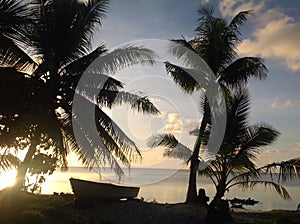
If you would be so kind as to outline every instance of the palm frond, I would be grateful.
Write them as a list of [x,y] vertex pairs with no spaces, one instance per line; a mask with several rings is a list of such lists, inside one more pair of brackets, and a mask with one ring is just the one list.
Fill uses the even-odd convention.
[[188,41],[187,41],[183,38],[184,39],[179,39],[171,40],[171,42],[169,45],[169,51],[177,58],[181,60],[186,67],[202,69],[207,67],[205,63],[197,54],[196,48],[194,48],[194,40]]
[[287,190],[282,186],[272,181],[254,180],[250,180],[252,181],[244,182],[237,182],[232,185],[233,186],[242,187],[240,188],[247,189],[253,189],[256,185],[261,184],[259,185],[264,185],[265,187],[269,187],[274,189],[279,196],[285,200],[291,200],[291,198]]
[[[230,172],[234,173],[235,171],[240,172],[251,172],[257,168],[251,159],[253,157],[253,153],[251,153],[245,150],[237,150],[237,152],[234,152],[231,159],[230,166],[231,169],[228,170],[228,172]],[[228,174],[229,176],[229,173]]]
[[245,85],[251,76],[252,77],[262,80],[266,78],[267,76],[268,71],[264,63],[263,59],[254,57],[244,57],[236,60],[225,68],[225,69],[220,72],[219,81],[219,82],[223,82],[227,85],[233,87],[237,87],[241,85]]
[[[80,160],[85,161],[85,163],[89,168],[100,168],[104,167],[108,165],[113,169],[119,178],[123,175],[123,171],[118,162],[109,149],[99,137],[96,126],[94,131],[92,129],[95,124],[93,119],[88,119],[82,118],[83,114],[79,114],[75,112],[76,116],[73,116],[72,123],[73,128],[74,132],[74,136],[76,137],[76,144],[80,145],[74,149],[80,148],[79,156],[81,156]],[[85,113],[86,115],[90,113]]]
[[44,2],[42,1],[34,3],[37,10],[36,17],[37,22],[32,28],[32,32],[31,39],[34,47],[33,51],[36,56],[40,56],[44,59],[51,62],[50,66],[58,67],[63,66],[87,54],[91,47],[91,39],[97,26],[101,25],[102,20],[108,9],[108,0],[96,0],[80,1],[67,0],[63,1],[48,1]]
[[29,40],[28,39],[26,35],[26,29],[23,29],[27,26],[33,22],[32,12],[32,8],[27,4],[23,1],[13,0],[2,0],[0,3],[0,26],[1,34],[2,34],[15,42],[23,43],[29,43],[25,41]]
[[237,55],[234,44],[230,42],[230,39],[226,37],[227,23],[225,19],[221,18],[214,17],[213,14],[214,10],[212,6],[208,6],[206,7],[200,8],[199,12],[198,27],[196,28],[197,36],[195,40],[193,45],[195,50],[206,62],[210,67],[215,74],[217,74],[227,66]]
[[183,90],[185,92],[190,94],[194,92],[199,89],[200,89],[200,85],[199,84],[189,73],[177,66],[168,62],[165,62],[165,65],[167,73],[171,75],[171,76],[177,85],[178,84],[182,91]]
[[84,76],[84,77],[80,74],[77,75],[63,76],[61,81],[61,85],[64,89],[64,91],[71,90],[72,90],[73,93],[76,92],[81,95],[88,97],[91,99],[96,102],[95,100],[101,90],[106,91],[118,91],[124,87],[124,84],[120,81],[109,76],[102,74],[97,74],[86,72]]
[[153,105],[147,97],[122,91],[101,90],[98,97],[97,102],[99,105],[104,106],[110,108],[115,105],[121,105],[126,104],[130,105],[132,109],[136,109],[139,113],[140,112],[152,114],[158,114],[159,110]]
[[155,61],[154,60],[156,57],[155,53],[151,50],[144,47],[127,45],[121,48],[116,49],[103,55],[95,61],[95,63],[88,70],[88,72],[92,72],[100,74],[113,74],[127,67],[135,65],[153,65]]
[[295,180],[300,179],[300,158],[295,158],[285,161],[279,162],[275,162],[262,167],[261,168],[262,172],[271,173],[271,174],[277,172],[275,171],[279,171],[279,177],[278,179],[284,181]]
[[10,39],[0,34],[0,63],[2,67],[13,67],[19,70],[24,71],[31,71],[35,69],[37,65],[35,61],[25,52],[17,45]]
[[151,137],[148,141],[148,146],[152,148],[155,147],[166,147],[163,155],[166,157],[178,159],[183,160],[186,162],[190,160],[190,158],[192,155],[192,151],[187,147],[182,144],[176,139],[174,135],[170,134],[163,134],[159,135],[159,134]]
[[202,7],[198,9],[198,25],[196,29],[195,30],[197,33],[198,31],[201,36],[204,30],[209,30],[211,29],[211,25],[214,19],[214,15],[213,17],[214,11],[215,10],[213,6],[214,5],[207,5],[206,7]]
[[29,7],[23,1],[11,0],[2,0],[0,3],[0,53],[0,63],[4,66],[10,66],[14,67],[19,70],[28,70],[33,69],[36,64],[20,47],[22,45],[28,44],[28,36],[26,36],[26,32],[25,27],[32,22],[31,11]]
[[100,56],[107,52],[107,50],[104,45],[100,45],[100,46],[90,53],[72,62],[64,68],[65,71],[67,75],[71,75],[73,76],[78,74],[81,75],[87,69],[90,64]]
[[269,145],[275,141],[278,137],[280,134],[276,129],[271,126],[267,124],[261,123],[263,124],[258,124],[250,126],[247,127],[241,137],[240,152],[245,153],[251,158],[251,154],[253,153],[257,153],[260,148]]
[[243,91],[235,93],[230,97],[227,107],[227,121],[225,133],[223,143],[224,147],[226,145],[231,145],[231,149],[236,147],[239,145],[240,137],[240,133],[246,128],[250,106],[250,99],[247,91],[243,89]]
[[[84,122],[83,124],[87,132],[94,132],[97,130],[92,130],[94,126],[96,129],[96,125],[100,125],[112,136],[115,141],[123,145],[123,147],[134,149],[138,153],[138,149],[135,143],[129,138],[127,136],[112,119],[97,106],[83,97],[82,98],[79,94],[77,99],[81,101],[76,105],[80,105],[79,109],[78,107],[73,107],[73,112],[75,117],[80,116],[80,122]],[[91,116],[86,116],[89,114]],[[95,118],[93,119],[89,119],[91,118]]]
[[125,149],[127,148],[122,145],[117,144],[117,143],[109,133],[107,133],[105,129],[100,125],[97,125],[97,129],[101,140],[113,154],[125,165],[129,167],[131,163],[131,162],[136,161],[136,155],[130,151],[131,150],[127,150]]
[[180,49],[182,48],[175,48],[178,46],[182,46],[189,49],[189,50],[194,51],[192,44],[192,41],[188,41],[184,38],[180,39],[173,39],[171,40],[171,44],[170,49],[174,56],[179,57],[177,58],[181,58],[184,54],[181,54],[185,52]]
[[234,48],[241,40],[240,26],[244,24],[247,20],[247,18],[251,13],[251,11],[241,11],[233,18],[227,27],[224,35],[224,39],[231,48]]
[[166,147],[171,148],[175,147],[178,143],[178,141],[174,135],[170,134],[157,134],[159,135],[154,135],[150,138],[148,142],[148,146],[152,148],[155,147]]
[[228,29],[227,33],[228,31],[231,32],[236,32],[242,24],[243,25],[247,20],[247,18],[250,14],[251,16],[252,11],[250,10],[246,11],[242,11],[240,12],[236,15],[234,17],[231,21],[229,25],[228,24]]
[[6,171],[12,168],[15,168],[19,166],[20,162],[19,158],[16,156],[15,156],[8,152],[4,152],[4,154],[1,153],[0,156],[0,170]]
[[95,112],[95,119],[97,128],[99,129],[100,127],[104,129],[119,146],[119,147],[123,152],[125,154],[130,158],[134,158],[132,159],[135,160],[135,158],[141,158],[141,155],[136,144],[128,137],[114,121],[110,118],[98,107],[96,107]]

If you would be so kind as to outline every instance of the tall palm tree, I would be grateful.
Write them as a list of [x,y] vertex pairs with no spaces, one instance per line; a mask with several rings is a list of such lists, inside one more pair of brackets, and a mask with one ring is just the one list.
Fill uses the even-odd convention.
[[[262,148],[274,142],[279,137],[279,132],[271,126],[263,123],[252,125],[248,125],[248,119],[250,104],[249,96],[246,91],[242,92],[236,92],[230,95],[227,105],[227,126],[222,144],[215,158],[208,162],[200,161],[200,166],[204,163],[204,169],[198,169],[198,175],[209,177],[216,188],[215,196],[208,206],[208,211],[207,215],[211,220],[216,214],[216,208],[220,203],[225,193],[235,186],[246,188],[252,188],[259,184],[267,186],[273,187],[278,194],[284,199],[291,199],[285,188],[280,184],[280,180],[294,179],[300,177],[300,158],[287,161],[269,164],[261,167],[256,166],[255,161]],[[193,151],[179,142],[174,136],[167,134],[154,136],[150,142],[152,146],[166,146],[165,155],[169,157],[182,159],[186,161],[189,161]],[[271,174],[271,180],[264,179],[264,174]],[[199,157],[201,160],[201,152]]]
[[[223,18],[213,17],[214,9],[211,5],[198,9],[199,16],[198,21],[198,25],[196,29],[196,37],[189,41],[184,39],[174,40],[173,53],[179,58],[183,59],[187,66],[197,68],[196,62],[184,51],[176,47],[176,45],[183,46],[200,56],[207,64],[215,75],[220,86],[226,95],[229,92],[228,88],[236,88],[246,85],[249,78],[252,77],[259,79],[265,79],[267,76],[267,69],[262,59],[255,57],[248,57],[238,58],[236,51],[237,44],[241,41],[240,27],[246,20],[251,11],[243,11],[237,14],[229,23]],[[191,157],[189,182],[186,200],[186,202],[193,202],[197,200],[196,175],[199,163],[198,157],[200,148],[202,143],[201,138],[207,127],[210,115],[209,106],[206,105],[201,123],[196,135],[198,136],[193,147],[193,153]],[[185,93],[192,93],[202,88],[201,83],[199,83],[182,68],[173,64],[166,62],[166,69],[173,79],[181,88]],[[209,103],[206,99],[205,104]]]
[[[11,25],[6,27],[6,23],[1,23],[2,37],[9,43],[1,47],[0,53],[1,63],[0,74],[1,78],[0,83],[1,88],[0,101],[2,105],[0,111],[1,121],[0,145],[4,148],[12,147],[21,150],[27,150],[25,157],[18,168],[17,187],[22,187],[28,169],[37,152],[43,150],[49,150],[59,159],[61,168],[67,168],[67,155],[71,151],[76,153],[84,165],[90,167],[110,165],[118,175],[122,175],[122,170],[118,162],[119,161],[129,166],[132,161],[140,158],[140,153],[137,146],[103,110],[103,106],[110,108],[124,103],[129,104],[133,108],[146,113],[158,113],[157,109],[146,97],[121,91],[124,84],[108,75],[120,69],[143,61],[152,64],[154,55],[152,51],[141,47],[130,46],[110,52],[102,44],[91,52],[91,40],[95,31],[102,23],[103,18],[108,9],[109,0],[89,0],[85,1],[73,0],[53,0],[49,1],[35,0],[27,4],[26,1],[12,0],[0,0],[0,17],[10,18]],[[79,97],[85,106],[94,108],[93,117],[82,117],[82,111],[73,108],[73,97]],[[100,56],[105,62],[95,68],[88,66]],[[77,86],[83,75],[90,80],[83,85]],[[96,133],[89,133],[89,127],[92,123],[96,125]],[[90,135],[96,135],[101,141],[95,141]],[[74,129],[78,132],[75,137]]]

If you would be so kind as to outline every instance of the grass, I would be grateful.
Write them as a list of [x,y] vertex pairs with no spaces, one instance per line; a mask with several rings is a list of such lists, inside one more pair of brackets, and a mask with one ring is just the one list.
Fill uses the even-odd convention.
[[12,224],[25,223],[43,223],[47,224],[58,223],[58,221],[64,219],[66,210],[71,206],[74,200],[74,195],[37,195],[25,192],[17,192],[12,189],[7,189],[0,192],[0,211],[1,223],[8,223]]

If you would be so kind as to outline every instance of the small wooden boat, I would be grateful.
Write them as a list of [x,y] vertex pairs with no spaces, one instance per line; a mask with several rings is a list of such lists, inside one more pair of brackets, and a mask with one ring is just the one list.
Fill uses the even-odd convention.
[[70,178],[70,182],[72,187],[73,192],[76,196],[76,200],[81,201],[88,201],[93,202],[100,201],[116,201],[116,200],[133,198],[137,197],[140,188],[138,187],[122,186],[106,183],[102,183],[84,180],[80,179]]

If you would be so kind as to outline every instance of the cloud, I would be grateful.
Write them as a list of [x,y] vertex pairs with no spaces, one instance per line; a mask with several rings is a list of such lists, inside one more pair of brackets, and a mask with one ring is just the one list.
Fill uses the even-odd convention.
[[166,124],[165,128],[165,132],[176,133],[181,133],[182,131],[182,124],[180,123],[169,123],[167,124]]
[[185,119],[183,123],[183,130],[187,132],[188,132],[194,129],[199,127],[199,121],[195,119]]
[[161,99],[157,97],[149,97],[149,100],[153,103],[160,103],[161,101]]
[[252,10],[255,12],[260,11],[264,6],[264,2],[262,1],[258,2],[252,1],[248,1],[246,2],[242,0],[221,0],[219,4],[219,9],[223,17],[233,17],[239,13],[239,12],[248,10]]
[[170,123],[177,122],[180,120],[181,120],[181,114],[173,113],[169,113],[167,117],[167,121]]
[[300,106],[300,100],[293,100],[289,99],[283,100],[278,97],[275,97],[275,98],[271,100],[271,103],[270,108],[273,109],[291,108],[297,107]]
[[167,122],[164,129],[165,132],[174,133],[187,133],[192,130],[198,127],[199,125],[199,121],[196,119],[186,118],[182,118],[181,114],[171,113],[170,112],[167,116]]
[[290,148],[284,149],[286,148],[279,148],[281,149],[276,148],[272,148],[264,150],[259,154],[258,159],[256,162],[258,166],[261,166],[275,162],[285,161],[290,159],[299,157],[300,149],[300,145],[299,143],[296,147]]
[[256,1],[252,0],[246,2],[242,0],[222,0],[219,4],[219,9],[223,17],[234,17],[238,12],[246,10],[252,10],[254,14],[251,18],[256,26],[253,32],[253,38],[245,39],[238,45],[238,53],[242,56],[256,56],[265,58],[278,60],[286,66],[290,70],[294,72],[300,71],[300,47],[299,43],[300,37],[300,22],[282,12],[280,8],[275,8],[267,9],[265,6],[265,1]]
[[271,105],[270,108],[272,109],[276,109],[280,106],[278,104],[279,98],[279,97],[274,97],[276,98],[271,101]]
[[284,103],[284,107],[286,108],[290,108],[295,106],[294,102],[293,102],[290,100],[286,100]]
[[205,4],[209,3],[210,0],[201,0],[201,4]]
[[159,112],[158,117],[163,118],[165,118],[167,116],[167,112],[165,111],[160,111],[160,114]]
[[242,56],[250,55],[257,56],[265,58],[274,59],[281,61],[288,69],[294,72],[300,71],[300,47],[299,43],[300,37],[300,22],[296,21],[292,18],[288,16],[283,13],[278,9],[271,9],[259,15],[255,21],[257,25],[253,33],[254,39],[246,39],[241,42],[238,47],[238,53]]

